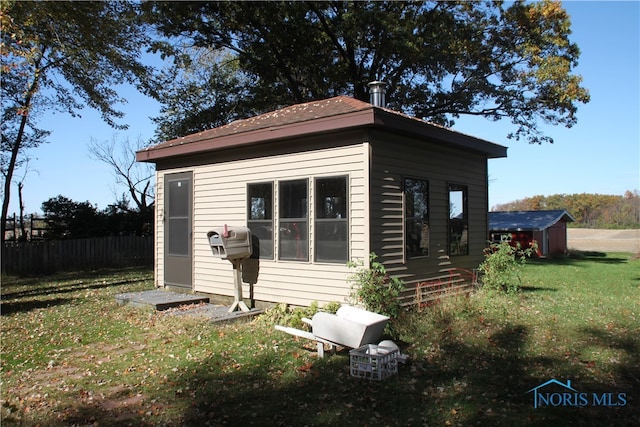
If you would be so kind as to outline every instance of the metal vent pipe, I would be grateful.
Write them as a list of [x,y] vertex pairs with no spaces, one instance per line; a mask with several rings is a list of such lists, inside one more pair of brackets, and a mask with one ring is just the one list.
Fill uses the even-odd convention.
[[387,83],[380,81],[373,81],[367,84],[369,89],[370,97],[370,103],[375,106],[385,108],[386,106],[386,101],[385,97],[386,93]]

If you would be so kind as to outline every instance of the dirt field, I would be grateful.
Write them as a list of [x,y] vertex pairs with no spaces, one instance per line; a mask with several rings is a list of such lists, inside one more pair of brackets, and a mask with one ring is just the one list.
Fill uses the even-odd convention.
[[627,252],[636,253],[640,252],[640,229],[625,230],[588,229],[572,228],[567,228],[568,248],[586,251],[619,252]]

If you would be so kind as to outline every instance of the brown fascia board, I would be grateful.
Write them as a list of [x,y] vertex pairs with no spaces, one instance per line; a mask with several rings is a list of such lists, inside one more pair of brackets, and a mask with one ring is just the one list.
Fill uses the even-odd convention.
[[326,117],[234,134],[211,139],[203,135],[203,139],[181,143],[177,140],[175,144],[158,147],[151,147],[136,152],[136,160],[142,162],[154,162],[163,159],[260,144],[303,136],[314,135],[360,127],[373,126],[388,130],[420,137],[484,154],[489,158],[507,157],[507,148],[503,146],[413,118],[380,108],[373,107],[368,109]]
[[469,151],[474,151],[487,155],[488,158],[500,158],[507,157],[507,147],[465,134],[434,124],[426,122],[416,118],[407,117],[385,110],[378,110],[376,117],[376,124],[388,130],[393,129],[401,132],[439,142],[447,145],[451,145],[459,147]]
[[187,143],[160,147],[151,147],[136,152],[136,160],[142,162],[154,162],[161,159],[178,156],[182,156],[231,148],[261,144],[279,140],[289,139],[305,135],[318,134],[371,125],[374,120],[373,108],[360,111],[278,126],[219,137],[214,139],[205,138]]

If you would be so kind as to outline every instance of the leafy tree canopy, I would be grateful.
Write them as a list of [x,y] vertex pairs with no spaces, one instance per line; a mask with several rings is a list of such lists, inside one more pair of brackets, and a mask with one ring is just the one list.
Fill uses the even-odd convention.
[[[179,136],[178,130],[166,126],[178,111],[190,121],[189,130],[202,130],[212,124],[200,114],[205,111],[220,119],[263,112],[291,104],[345,94],[367,101],[367,82],[381,80],[388,83],[388,107],[450,127],[463,114],[482,116],[492,120],[510,119],[516,127],[510,137],[536,143],[553,140],[539,131],[540,122],[571,126],[575,124],[578,104],[590,101],[588,91],[581,86],[582,78],[571,73],[579,58],[579,48],[568,39],[571,33],[569,16],[558,1],[545,0],[541,2],[515,2],[506,7],[500,2],[433,2],[371,2],[349,1],[313,2],[296,1],[270,2],[153,2],[144,4],[147,18],[167,38],[165,43],[156,43],[155,48],[177,58],[185,52],[177,45],[198,49],[219,50],[227,55],[223,64],[220,60],[209,62],[210,75],[193,78],[186,89],[165,91],[159,100],[167,106],[158,121],[163,139]],[[185,93],[194,94],[193,84],[205,87],[211,83],[211,75],[219,86],[208,86],[223,92],[233,87],[222,101],[216,95],[203,100],[202,109],[183,102]],[[186,70],[184,60],[174,63],[178,69]],[[230,72],[229,61],[234,60],[237,74]]]
[[[144,27],[140,26],[139,16],[135,5],[125,2],[82,2],[10,1],[3,4],[3,18],[10,26],[3,34],[3,73],[14,74],[17,67],[25,67],[20,75],[26,79],[22,92],[28,89],[29,83],[37,79],[36,91],[40,97],[46,99],[49,108],[57,108],[75,115],[86,105],[99,111],[105,121],[115,127],[119,126],[114,120],[124,115],[114,106],[127,101],[118,94],[116,85],[127,83],[136,83],[148,73],[149,69],[140,62],[141,48],[148,39]],[[23,112],[27,113],[30,105],[22,105]]]
[[[42,203],[42,210],[46,219],[48,224],[46,233],[46,237],[51,240],[69,238],[84,238],[99,235],[104,227],[103,221],[99,217],[97,209],[88,202],[75,202],[61,195],[46,201]],[[98,228],[100,232],[96,232]]]
[[108,206],[104,211],[99,211],[89,202],[76,202],[62,195],[58,195],[42,203],[42,209],[46,223],[45,239],[51,240],[87,238],[119,235],[153,235],[153,211],[142,212],[132,211],[128,208],[129,202],[124,195],[113,204]]
[[157,125],[156,135],[162,140],[169,139],[224,125],[236,119],[250,116],[260,112],[251,107],[249,90],[244,89],[250,86],[246,76],[239,70],[236,58],[228,52],[214,49],[183,46],[175,53],[175,65],[164,70],[157,75],[155,91],[157,98],[162,104],[159,117],[152,119]]
[[4,238],[4,226],[9,204],[11,183],[15,169],[24,157],[24,149],[36,147],[46,140],[47,132],[36,128],[34,118],[37,111],[52,108],[75,115],[86,106],[96,109],[107,123],[115,127],[127,127],[116,122],[124,114],[116,109],[118,103],[127,102],[118,94],[117,85],[125,83],[137,84],[141,89],[150,70],[140,62],[141,48],[149,42],[145,26],[141,25],[138,4],[133,2],[90,2],[4,1],[0,4],[0,20],[2,27],[0,50],[1,66],[2,129],[1,164],[4,177],[1,234]]

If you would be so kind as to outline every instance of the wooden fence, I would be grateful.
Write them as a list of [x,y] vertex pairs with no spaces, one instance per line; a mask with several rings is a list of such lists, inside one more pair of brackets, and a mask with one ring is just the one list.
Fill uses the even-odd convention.
[[12,241],[42,240],[47,229],[47,219],[43,217],[38,217],[32,214],[27,217],[17,217],[15,213],[13,215],[7,218],[5,225],[5,242]]
[[12,242],[5,243],[2,248],[1,268],[2,274],[13,275],[48,274],[60,271],[70,271],[84,269],[109,267],[152,266],[154,261],[153,237],[121,236],[69,240],[47,241]]

